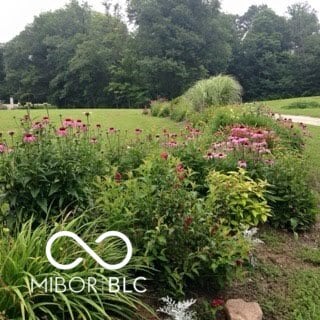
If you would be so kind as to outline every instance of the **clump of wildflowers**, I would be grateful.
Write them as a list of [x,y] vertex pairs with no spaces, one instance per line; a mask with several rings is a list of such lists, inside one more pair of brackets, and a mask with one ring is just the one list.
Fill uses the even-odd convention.
[[[217,142],[213,143],[205,156],[206,159],[225,159],[230,154],[234,155],[238,155],[238,167],[243,168],[247,168],[248,164],[245,159],[245,155],[250,155],[256,159],[254,160],[261,160],[262,155],[271,155],[271,143],[275,139],[275,135],[273,131],[266,130],[248,126],[240,125],[236,125],[231,128],[228,135],[224,141]],[[264,161],[267,164],[272,164],[272,160],[268,159]]]

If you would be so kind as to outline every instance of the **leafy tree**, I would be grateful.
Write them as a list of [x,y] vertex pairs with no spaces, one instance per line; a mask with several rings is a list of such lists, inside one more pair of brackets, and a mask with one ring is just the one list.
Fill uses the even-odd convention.
[[293,87],[292,90],[292,94],[297,95],[305,95],[320,94],[319,81],[319,71],[320,67],[319,52],[320,25],[315,11],[306,3],[299,3],[293,5],[288,8],[288,12],[290,16],[288,22],[290,30],[291,52],[290,69]]
[[138,0],[130,0],[129,5],[129,17],[137,26],[135,37],[135,50],[140,58],[138,68],[143,75],[141,79],[141,85],[146,88],[151,98],[162,96],[170,98],[177,96],[197,80],[212,74],[223,72],[226,68],[231,49],[227,41],[229,37],[228,30],[223,22],[223,17],[219,10],[220,6],[219,2],[215,0],[206,1],[198,0],[152,0],[148,1]]
[[117,18],[93,12],[86,3],[80,5],[76,0],[72,0],[65,8],[42,14],[18,36],[5,46],[5,55],[8,87],[18,99],[23,93],[33,93],[35,102],[49,101],[60,106],[92,106],[112,103],[105,91],[111,80],[111,68],[118,64],[126,47],[128,36],[127,26]]
[[5,73],[4,62],[3,51],[3,47],[0,43],[0,100],[5,100],[6,97],[7,99],[7,93],[5,85]]
[[277,16],[272,10],[265,6],[260,7],[251,7],[247,13],[241,19],[240,29],[246,32],[240,32],[239,44],[234,53],[233,60],[230,65],[229,71],[237,76],[244,88],[245,98],[246,100],[269,98],[274,97],[274,98],[282,96],[284,90],[287,84],[285,80],[287,76],[287,65],[289,57],[289,47],[287,23],[284,17]]

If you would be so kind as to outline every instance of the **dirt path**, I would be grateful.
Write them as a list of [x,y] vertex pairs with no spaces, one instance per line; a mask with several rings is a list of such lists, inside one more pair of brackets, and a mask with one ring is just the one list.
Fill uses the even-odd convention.
[[[311,117],[307,116],[303,116],[285,115],[281,114],[281,118],[282,118],[292,119],[292,121],[297,123],[301,123],[301,122],[308,125],[320,126],[320,118]],[[278,117],[280,117],[279,114]]]

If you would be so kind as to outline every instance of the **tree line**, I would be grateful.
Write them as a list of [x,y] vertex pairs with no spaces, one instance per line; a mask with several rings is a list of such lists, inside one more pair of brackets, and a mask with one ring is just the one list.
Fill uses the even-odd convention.
[[128,0],[127,23],[121,16],[118,5],[113,8],[107,0],[105,14],[93,11],[86,2],[81,4],[76,0],[71,0],[63,9],[41,14],[17,36],[7,43],[0,45],[0,100],[6,100],[11,96],[20,101],[46,102],[63,107],[82,106],[102,106],[133,107],[145,105],[152,99],[163,98],[171,99],[181,94],[198,80],[219,74],[232,74],[244,86],[244,100],[255,100],[312,95],[320,95],[320,25],[315,11],[306,3],[298,3],[289,7],[287,16],[280,16],[265,5],[250,7],[244,15],[233,15],[222,13],[219,0]]

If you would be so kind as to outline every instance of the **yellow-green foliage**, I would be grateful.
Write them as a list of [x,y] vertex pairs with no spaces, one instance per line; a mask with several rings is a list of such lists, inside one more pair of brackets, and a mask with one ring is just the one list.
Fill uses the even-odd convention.
[[255,181],[247,176],[245,170],[242,169],[237,172],[231,172],[228,174],[224,174],[213,170],[209,175],[207,179],[210,191],[207,200],[208,208],[215,213],[222,224],[226,224],[233,228],[239,229],[240,224],[245,228],[255,226],[262,222],[266,222],[268,217],[270,214],[270,209],[264,196],[266,189],[267,183],[261,180]]

